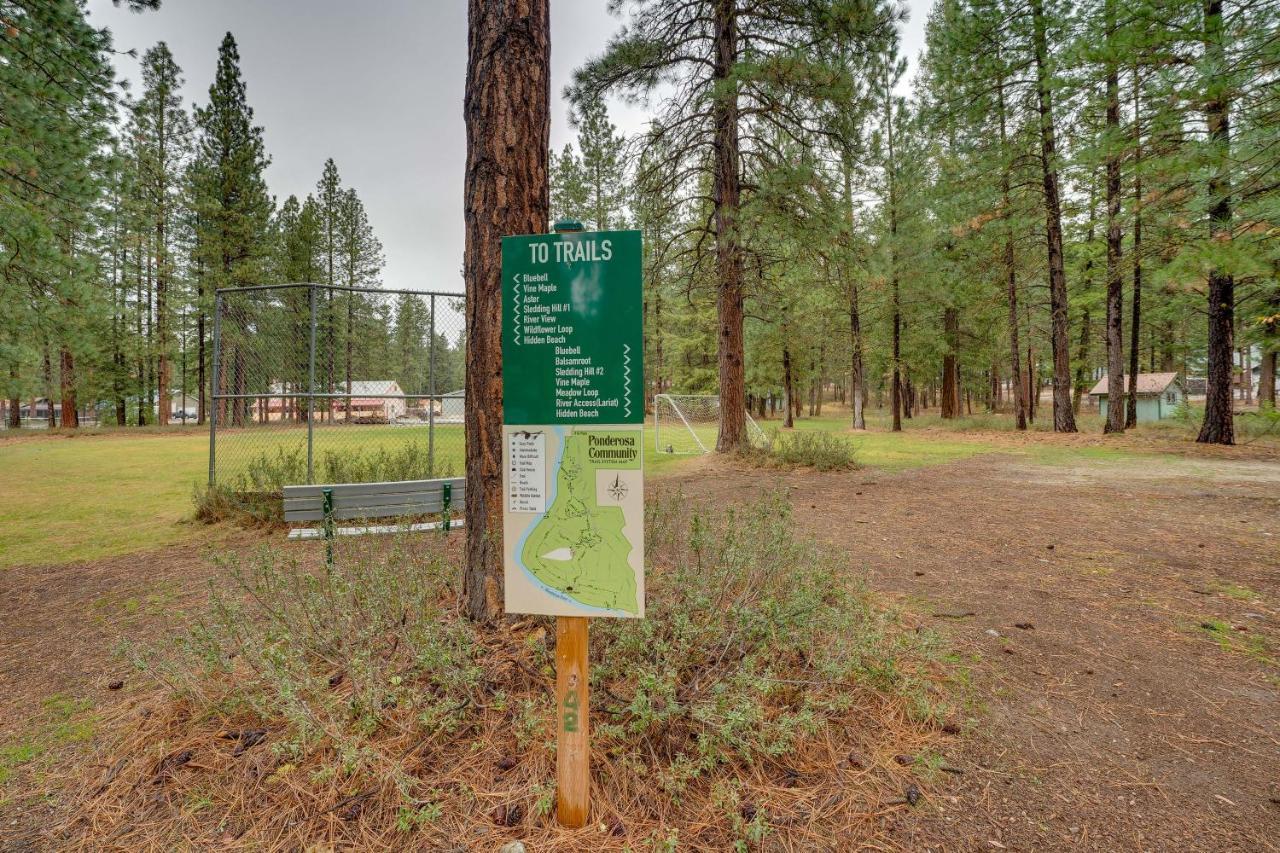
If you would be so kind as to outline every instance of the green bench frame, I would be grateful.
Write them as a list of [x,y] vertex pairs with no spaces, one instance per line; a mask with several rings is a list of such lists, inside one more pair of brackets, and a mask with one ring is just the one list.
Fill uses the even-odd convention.
[[[284,520],[289,523],[320,522],[321,528],[294,528],[289,531],[289,539],[325,538],[330,553],[333,539],[338,536],[421,531],[437,529],[449,530],[464,523],[464,519],[452,517],[452,507],[462,505],[465,493],[465,478],[446,478],[427,480],[369,483],[285,486],[283,490]],[[367,520],[431,515],[440,514],[439,521],[374,526],[338,527],[335,522],[353,519]]]

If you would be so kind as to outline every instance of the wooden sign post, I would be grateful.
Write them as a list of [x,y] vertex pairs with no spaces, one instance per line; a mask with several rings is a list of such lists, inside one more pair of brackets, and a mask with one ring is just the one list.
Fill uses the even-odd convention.
[[558,724],[557,747],[557,819],[564,827],[579,828],[586,823],[589,807],[590,773],[590,746],[588,712],[589,705],[588,618],[560,616],[556,621],[556,695]]
[[589,819],[590,771],[588,617],[642,618],[644,614],[643,400],[641,242],[639,231],[587,232],[557,223],[557,233],[503,239],[503,537],[505,608],[507,612],[556,615],[557,820],[566,827],[583,827]]

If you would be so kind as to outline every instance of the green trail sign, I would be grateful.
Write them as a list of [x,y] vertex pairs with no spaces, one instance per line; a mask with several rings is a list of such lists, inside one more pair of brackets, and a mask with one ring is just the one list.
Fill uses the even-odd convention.
[[575,616],[643,617],[644,607],[643,544],[643,399],[641,237],[637,230],[521,236],[503,239],[503,359],[504,401],[503,454],[505,603],[507,612]]
[[609,231],[505,237],[502,244],[504,417],[505,424],[643,424],[641,236],[639,231]]

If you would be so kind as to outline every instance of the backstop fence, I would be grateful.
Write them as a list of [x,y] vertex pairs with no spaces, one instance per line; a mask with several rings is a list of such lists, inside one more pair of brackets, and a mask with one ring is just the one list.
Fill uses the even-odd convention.
[[221,289],[216,293],[213,317],[209,417],[209,483],[229,492],[273,494],[285,485],[338,482],[376,482],[461,475],[464,465],[463,435],[465,342],[463,295],[439,292],[395,291],[304,283]]

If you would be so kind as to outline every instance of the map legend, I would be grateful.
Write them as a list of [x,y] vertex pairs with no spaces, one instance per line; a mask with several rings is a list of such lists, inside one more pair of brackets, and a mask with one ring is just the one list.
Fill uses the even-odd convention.
[[544,432],[509,432],[508,437],[507,459],[508,475],[507,480],[508,512],[543,513],[546,509],[546,444]]

